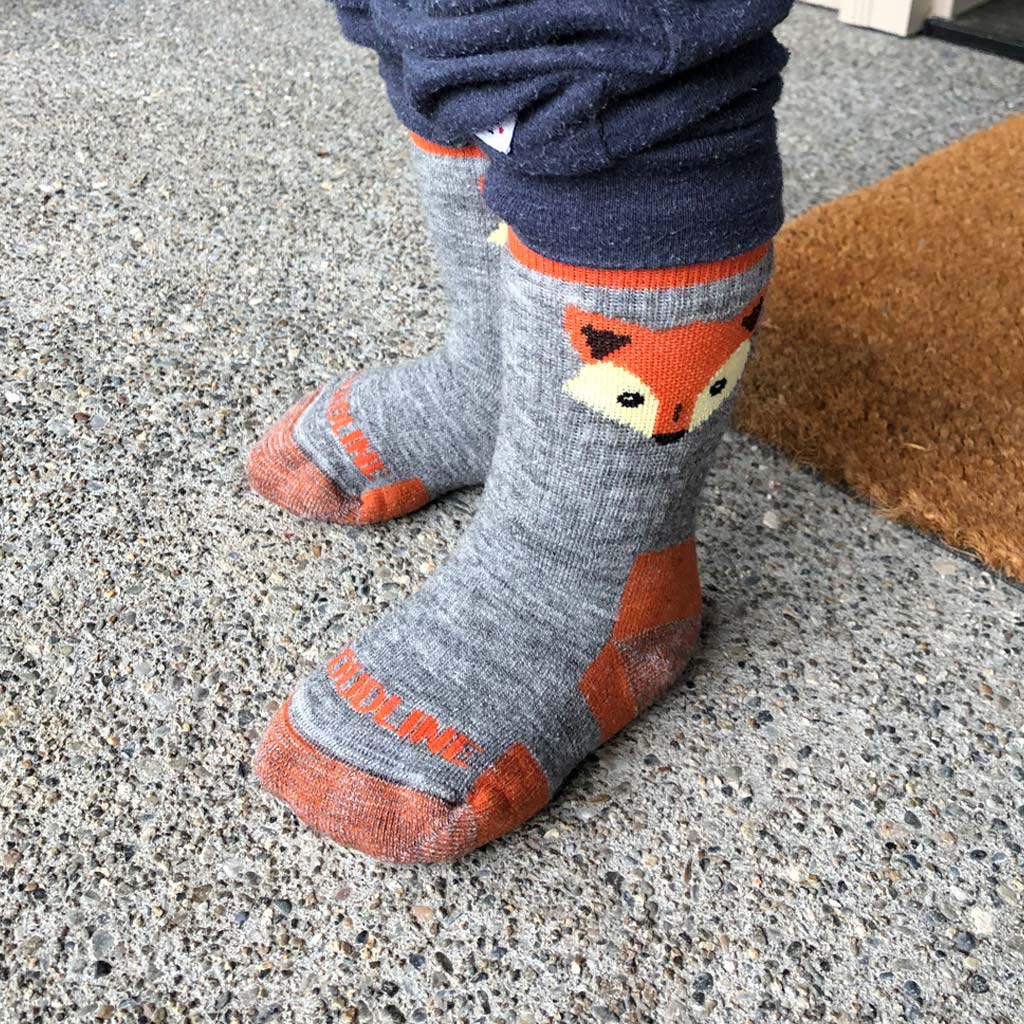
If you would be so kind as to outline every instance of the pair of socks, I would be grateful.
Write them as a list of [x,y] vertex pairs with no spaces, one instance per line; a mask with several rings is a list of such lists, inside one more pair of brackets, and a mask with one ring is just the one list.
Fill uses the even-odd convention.
[[342,523],[372,523],[406,513],[453,488],[486,480],[481,507],[453,556],[419,591],[331,656],[281,705],[256,753],[256,773],[301,819],[346,846],[385,860],[420,863],[459,856],[518,826],[545,805],[576,764],[650,705],[680,674],[698,637],[701,605],[694,533],[697,501],[751,347],[771,269],[770,245],[713,262],[663,268],[590,268],[547,259],[494,219],[479,197],[487,160],[477,148],[447,149],[416,139],[412,153],[452,316],[445,345],[421,360],[340,377],[299,401],[252,451],[247,469],[254,489],[300,516]]

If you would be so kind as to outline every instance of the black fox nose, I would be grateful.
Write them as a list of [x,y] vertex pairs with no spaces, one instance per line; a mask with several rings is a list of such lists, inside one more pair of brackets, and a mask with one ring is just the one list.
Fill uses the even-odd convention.
[[684,429],[676,432],[662,433],[653,435],[653,439],[660,445],[665,445],[673,443],[679,440],[688,432]]

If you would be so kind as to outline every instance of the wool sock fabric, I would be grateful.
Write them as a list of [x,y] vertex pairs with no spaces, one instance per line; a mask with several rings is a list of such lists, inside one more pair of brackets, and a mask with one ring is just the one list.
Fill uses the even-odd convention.
[[397,365],[346,373],[298,401],[270,430],[249,455],[248,479],[256,491],[300,517],[344,523],[374,523],[410,512],[446,491],[483,481],[494,448],[500,369],[496,305],[498,256],[502,238],[497,220],[481,199],[481,180],[488,162],[479,147],[444,147],[413,135],[410,151],[450,311],[445,345],[429,355]]
[[256,754],[255,770],[264,787],[287,802],[301,819],[347,847],[394,862],[432,861],[458,856],[518,826],[543,807],[578,762],[655,700],[680,673],[698,636],[701,604],[694,534],[697,501],[752,342],[770,272],[769,244],[726,260],[652,270],[583,268],[541,256],[511,232],[501,258],[502,393],[498,440],[481,508],[451,560],[417,592],[311,674],[277,712]]

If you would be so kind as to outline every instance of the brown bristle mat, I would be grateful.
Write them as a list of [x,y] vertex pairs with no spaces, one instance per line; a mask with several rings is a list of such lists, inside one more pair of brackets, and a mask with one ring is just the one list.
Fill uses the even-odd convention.
[[991,567],[1024,581],[1024,116],[1016,116],[939,151],[876,184],[809,211],[784,227],[777,240],[777,266],[761,331],[758,356],[747,376],[737,415],[738,426],[869,499],[884,514],[938,534],[947,544],[974,552]]

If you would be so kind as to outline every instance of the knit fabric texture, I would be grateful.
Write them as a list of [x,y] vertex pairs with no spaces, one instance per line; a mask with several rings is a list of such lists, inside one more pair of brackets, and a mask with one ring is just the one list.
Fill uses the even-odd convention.
[[648,270],[587,268],[559,262],[532,250],[511,232],[500,265],[501,415],[482,505],[454,556],[420,590],[327,660],[278,710],[256,755],[257,777],[305,821],[345,846],[395,862],[431,861],[460,855],[516,827],[543,807],[578,762],[660,696],[681,672],[698,637],[701,606],[694,533],[697,501],[751,347],[770,272],[770,246],[711,263]]
[[450,311],[445,345],[423,358],[342,375],[300,399],[266,434],[249,456],[248,473],[253,489],[301,517],[343,523],[371,523],[404,515],[449,490],[483,482],[494,446],[500,370],[497,321],[498,255],[503,235],[480,195],[480,179],[486,167],[486,156],[476,147],[452,149],[415,137],[409,147]]

